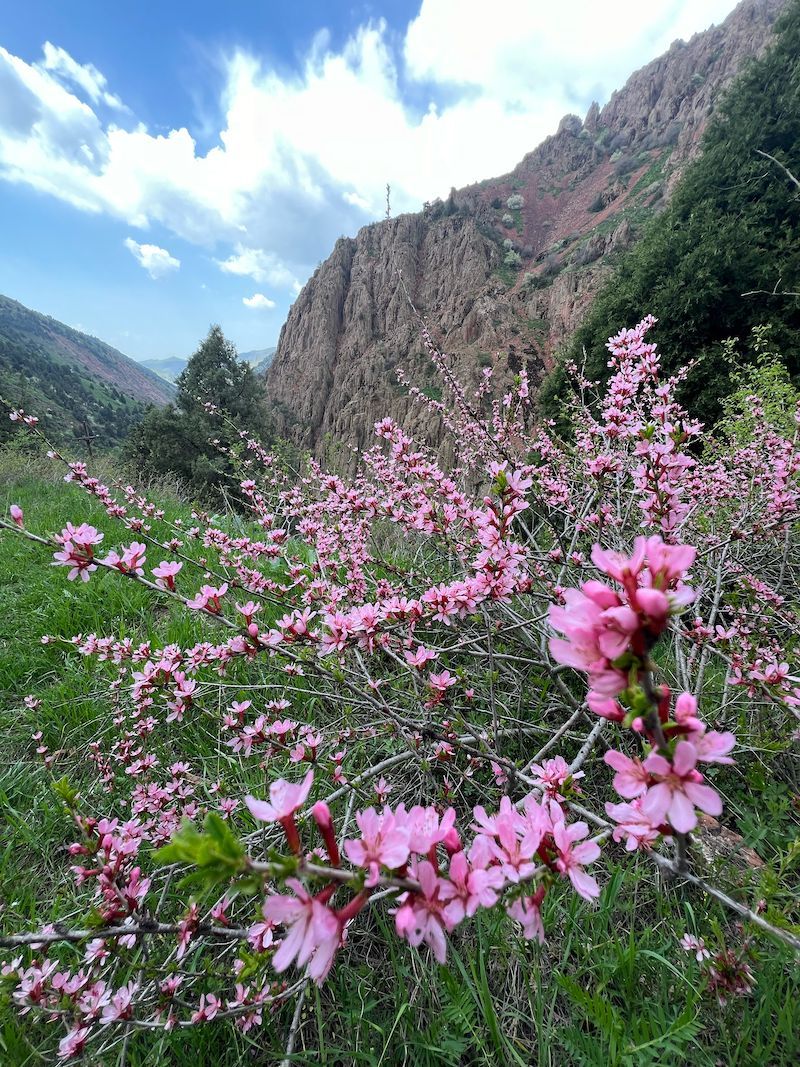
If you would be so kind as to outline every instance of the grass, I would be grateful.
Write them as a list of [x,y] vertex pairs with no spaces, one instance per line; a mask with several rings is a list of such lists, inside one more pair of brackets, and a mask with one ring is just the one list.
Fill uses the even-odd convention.
[[[791,953],[763,939],[754,942],[755,993],[722,1008],[704,996],[696,964],[677,947],[676,936],[689,929],[712,942],[719,931],[736,944],[732,918],[697,892],[660,880],[645,857],[624,858],[610,850],[599,876],[604,891],[595,909],[568,892],[550,893],[545,904],[546,945],[519,942],[501,913],[486,913],[455,931],[446,969],[396,938],[389,915],[377,908],[360,918],[325,987],[305,996],[293,1065],[519,1065],[592,1067],[684,1064],[735,1067],[792,1064],[800,1058],[800,985]],[[41,645],[42,635],[93,631],[190,644],[203,635],[204,625],[170,609],[155,611],[147,592],[126,581],[67,582],[64,570],[49,568],[43,550],[0,531],[0,584],[4,591],[0,633],[0,924],[7,932],[37,921],[81,914],[63,852],[73,832],[51,783],[63,774],[87,792],[96,786],[80,758],[87,741],[103,735],[109,715],[100,670],[60,644]],[[136,1034],[125,1049],[95,1063],[186,1066],[281,1063],[293,1004],[265,1017],[265,1025],[244,1035],[225,1023],[170,1035]],[[730,805],[748,816],[738,828],[769,862],[763,884],[789,863],[797,821],[790,790],[769,779],[767,752],[744,781],[725,778]],[[104,530],[111,545],[121,533],[86,496],[31,463],[0,457],[0,513],[12,502],[21,504],[33,529],[52,532],[77,515]],[[11,1005],[0,1003],[0,1063],[16,1067],[52,1062],[53,1027],[19,1018]],[[166,745],[172,759],[219,760],[217,734],[204,722],[175,728]],[[50,752],[62,752],[51,772],[43,766],[30,735],[38,727]],[[162,502],[174,514],[188,509],[179,499],[166,493]],[[28,711],[22,700],[30,692],[43,700],[39,711]],[[752,789],[762,793],[764,804],[752,804]],[[225,775],[238,773],[232,762]]]

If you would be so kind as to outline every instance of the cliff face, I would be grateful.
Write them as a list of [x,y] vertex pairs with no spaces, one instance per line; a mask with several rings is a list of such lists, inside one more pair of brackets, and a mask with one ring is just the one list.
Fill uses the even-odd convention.
[[461,377],[476,380],[482,367],[492,364],[500,376],[511,376],[525,366],[534,383],[542,376],[556,346],[576,328],[617,254],[632,244],[646,219],[662,206],[687,162],[696,154],[702,132],[723,90],[747,58],[763,50],[784,0],[744,0],[722,25],[671,47],[667,53],[634,74],[601,110],[595,103],[584,120],[566,115],[555,134],[526,156],[510,174],[456,191],[419,212],[367,226],[353,239],[342,238],[306,285],[292,307],[267,376],[268,395],[279,432],[331,460],[335,451],[369,444],[375,420],[389,414],[432,444],[439,440],[439,426],[396,380],[399,366],[430,396],[438,397],[421,345],[419,323],[411,304],[427,319]]

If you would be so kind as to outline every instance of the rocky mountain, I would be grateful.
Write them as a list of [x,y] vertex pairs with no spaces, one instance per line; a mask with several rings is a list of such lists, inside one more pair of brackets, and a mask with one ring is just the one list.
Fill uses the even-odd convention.
[[98,444],[112,446],[121,442],[132,425],[139,420],[148,404],[165,405],[174,395],[174,389],[154,373],[105,343],[35,311],[7,297],[0,296],[0,396],[7,405],[24,408],[39,417],[43,426],[55,441],[65,442],[84,432],[84,421]]
[[744,0],[721,25],[672,45],[668,52],[634,74],[603,108],[594,103],[585,117],[566,115],[556,132],[522,160],[510,174],[456,191],[420,211],[366,226],[353,238],[341,238],[298,296],[285,323],[266,379],[272,414],[279,431],[299,445],[330,457],[338,445],[362,447],[371,440],[373,422],[387,413],[435,443],[440,428],[397,381],[400,365],[431,398],[437,398],[438,385],[430,376],[421,345],[418,314],[427,320],[460,376],[476,380],[482,367],[495,365],[497,375],[511,377],[524,366],[534,383],[542,378],[558,345],[577,327],[616,258],[635,242],[645,222],[663,207],[687,163],[697,154],[701,136],[721,94],[748,58],[762,52],[785,0]]

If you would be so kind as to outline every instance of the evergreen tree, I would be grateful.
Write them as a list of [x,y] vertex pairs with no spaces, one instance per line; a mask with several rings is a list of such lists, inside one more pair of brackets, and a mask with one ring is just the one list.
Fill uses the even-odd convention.
[[[664,366],[669,370],[691,358],[703,357],[689,380],[693,410],[708,422],[720,416],[722,398],[734,387],[723,341],[733,336],[744,342],[758,324],[771,323],[775,347],[784,353],[791,375],[800,372],[800,196],[781,165],[800,176],[800,0],[792,0],[777,24],[775,42],[761,58],[750,62],[728,92],[717,117],[708,125],[701,156],[688,168],[665,211],[650,223],[638,245],[627,254],[597,297],[588,316],[565,353],[580,363],[586,350],[588,376],[602,379],[607,375],[605,339],[651,312],[660,320],[652,338],[658,342]],[[547,383],[542,398],[546,408],[567,385],[563,369],[558,369]]]
[[248,364],[238,360],[235,347],[226,340],[219,326],[214,325],[177,380],[178,393],[175,404],[162,409],[151,409],[131,437],[135,461],[144,474],[175,474],[202,499],[217,504],[226,492],[236,494],[236,479],[232,461],[212,442],[216,441],[225,447],[237,446],[239,436],[219,418],[208,413],[204,404],[211,403],[231,417],[236,425],[264,438],[267,430],[263,383]]

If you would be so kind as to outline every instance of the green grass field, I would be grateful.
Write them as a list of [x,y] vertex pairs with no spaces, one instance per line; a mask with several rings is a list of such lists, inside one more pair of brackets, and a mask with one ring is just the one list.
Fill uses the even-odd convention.
[[[598,872],[603,891],[598,907],[591,908],[573,894],[548,897],[544,918],[549,940],[542,948],[516,940],[502,914],[487,913],[455,932],[446,969],[397,939],[385,913],[375,909],[358,921],[323,990],[308,990],[291,1063],[314,1065],[560,1065],[785,1065],[800,1062],[800,982],[792,953],[761,936],[753,940],[754,993],[723,1007],[703,995],[697,965],[676,943],[685,929],[703,936],[711,945],[718,934],[737,944],[732,917],[695,890],[659,879],[647,859],[610,852]],[[169,608],[155,610],[146,590],[126,581],[67,582],[65,569],[49,567],[48,552],[0,530],[0,928],[7,933],[43,921],[81,916],[63,848],[73,837],[72,826],[51,784],[62,776],[89,793],[95,786],[81,756],[87,741],[102,737],[111,711],[97,668],[61,644],[42,645],[41,637],[91,631],[192,644],[207,626]],[[145,1065],[217,1065],[281,1063],[294,1006],[288,1003],[247,1035],[224,1022],[170,1035],[136,1033],[127,1044],[90,1063]],[[746,844],[755,847],[767,864],[743,896],[749,903],[796,883],[798,811],[789,787],[755,770],[728,802],[750,814],[739,822]],[[0,456],[0,512],[19,502],[33,530],[55,532],[68,519],[84,519],[106,531],[109,545],[121,537],[99,507],[36,461]],[[55,1027],[18,1018],[12,1004],[0,1002],[0,1064],[17,1067],[50,1063]],[[172,759],[221,760],[214,727],[202,719],[176,727],[169,742]],[[58,757],[49,771],[35,753],[34,730]],[[31,713],[22,701],[29,692],[42,699],[41,709]],[[187,508],[176,498],[164,497],[173,514]],[[759,790],[763,800],[755,806],[747,790]]]

